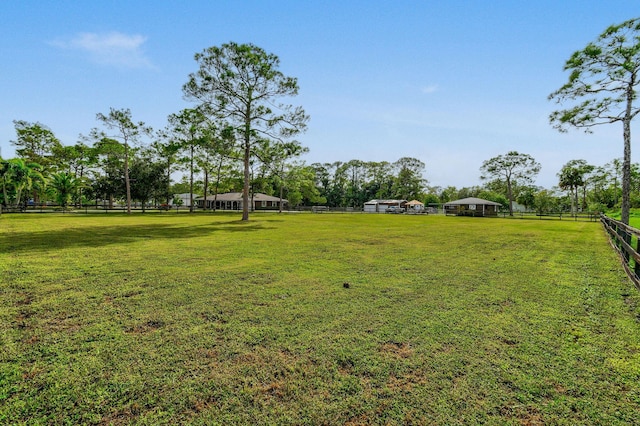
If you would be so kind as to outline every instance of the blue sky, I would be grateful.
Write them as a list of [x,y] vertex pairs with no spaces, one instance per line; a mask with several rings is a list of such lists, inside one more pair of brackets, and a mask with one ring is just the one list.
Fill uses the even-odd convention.
[[135,121],[143,121],[157,129],[166,126],[166,116],[190,105],[183,98],[181,88],[190,73],[197,70],[194,53],[226,42],[253,43],[279,56],[283,73],[299,78],[300,95],[291,102],[302,106],[311,117],[308,131],[298,139],[311,150],[303,159],[308,163],[359,160],[392,162],[404,156],[415,157],[427,164],[425,176],[432,185],[478,186],[482,161],[515,149],[531,155],[543,165],[536,184],[550,188],[557,183],[556,172],[570,159],[584,159],[598,166],[622,155],[622,129],[615,125],[605,126],[588,135],[576,130],[564,135],[552,129],[546,117],[557,106],[546,98],[568,78],[562,67],[571,54],[593,40],[609,25],[640,16],[640,3],[635,0],[559,0],[323,1],[61,1],[3,0],[0,4],[0,145],[2,157],[9,158],[15,154],[10,141],[16,138],[12,120],[38,121],[50,127],[63,144],[76,144],[78,136],[97,126],[96,112],[108,113],[110,107],[131,109]]

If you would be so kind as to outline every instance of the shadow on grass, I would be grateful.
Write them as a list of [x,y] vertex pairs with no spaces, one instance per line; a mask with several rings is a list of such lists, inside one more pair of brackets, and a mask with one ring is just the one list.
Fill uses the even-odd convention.
[[183,239],[210,236],[216,233],[242,233],[273,229],[260,223],[239,221],[229,222],[228,221],[203,225],[191,226],[163,224],[127,225],[83,227],[75,229],[56,229],[33,232],[16,232],[6,233],[0,236],[0,253],[10,253],[30,251],[48,251],[54,249],[85,247],[98,247],[119,244],[134,243],[139,241],[157,239]]

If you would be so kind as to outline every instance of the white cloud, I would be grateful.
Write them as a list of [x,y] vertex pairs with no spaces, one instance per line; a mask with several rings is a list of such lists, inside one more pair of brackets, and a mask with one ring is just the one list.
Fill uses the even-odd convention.
[[154,66],[144,53],[142,47],[148,37],[136,34],[130,35],[117,32],[111,32],[106,34],[88,33],[80,33],[70,39],[65,40],[61,39],[49,43],[58,48],[81,51],[87,53],[92,61],[99,64],[113,66],[120,68],[155,68]]
[[439,87],[436,85],[431,85],[427,86],[423,86],[421,89],[421,92],[425,94],[430,94],[435,92],[439,90]]

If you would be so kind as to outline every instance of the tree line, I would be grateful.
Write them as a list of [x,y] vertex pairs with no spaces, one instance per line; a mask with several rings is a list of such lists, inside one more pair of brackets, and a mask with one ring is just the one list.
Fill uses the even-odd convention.
[[[129,110],[113,110],[96,116],[103,128],[93,128],[73,145],[63,145],[51,129],[43,124],[14,120],[16,138],[12,141],[18,157],[0,161],[0,204],[5,207],[16,207],[53,201],[63,208],[91,204],[112,208],[117,201],[128,207],[127,199],[143,206],[172,204],[174,195],[180,193],[215,195],[228,192],[242,192],[244,185],[244,168],[243,155],[230,130],[212,128],[204,115],[196,109],[186,109],[168,117],[167,127],[155,132],[142,122],[135,122]],[[370,199],[415,199],[434,206],[461,198],[477,197],[501,203],[506,210],[514,202],[541,213],[556,211],[603,211],[619,207],[622,199],[622,162],[619,158],[601,166],[592,165],[583,160],[571,160],[557,172],[558,185],[550,189],[532,185],[541,166],[530,155],[512,152],[486,160],[480,168],[481,185],[462,188],[431,186],[424,177],[426,166],[420,159],[404,157],[392,162],[355,160],[307,164],[297,158],[308,150],[297,143],[271,144],[262,141],[253,147],[249,165],[249,193],[261,192],[287,199],[291,206],[312,205],[361,208]],[[640,165],[632,164],[632,207],[640,207]],[[182,177],[174,182],[177,171]],[[191,202],[189,209],[194,210],[195,203]]]
[[[73,145],[64,145],[45,124],[15,120],[16,139],[10,142],[16,147],[17,158],[0,160],[0,205],[14,208],[53,201],[63,208],[91,204],[114,208],[117,201],[130,209],[133,201],[141,206],[171,204],[175,194],[182,193],[214,195],[229,192],[242,192],[244,185],[244,168],[242,148],[234,141],[232,132],[225,128],[218,135],[198,110],[188,109],[169,116],[167,127],[155,132],[142,122],[135,122],[129,109],[111,110],[107,114],[97,113],[97,120],[104,126],[92,129]],[[366,162],[358,160],[308,165],[296,159],[308,150],[295,142],[276,144],[261,141],[253,147],[249,165],[249,193],[261,192],[287,199],[290,205],[329,205],[333,207],[360,206],[371,198],[422,198],[425,192],[424,163],[414,158],[402,158],[395,162]],[[171,179],[178,175],[182,177],[177,181]],[[192,211],[196,203],[190,202]]]

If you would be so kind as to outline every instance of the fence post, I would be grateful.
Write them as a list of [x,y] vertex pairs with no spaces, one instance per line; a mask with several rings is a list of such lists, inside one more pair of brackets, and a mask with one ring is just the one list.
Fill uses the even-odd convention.
[[[640,277],[640,263],[634,260],[634,271],[636,276],[639,277]],[[636,242],[636,246],[635,251],[638,253],[640,253],[640,238],[638,238]]]
[[[631,233],[630,233],[625,230],[623,230],[624,241],[628,244],[631,245],[631,240],[632,238]],[[628,250],[624,250],[624,256],[628,264],[630,261],[630,254],[626,251]]]
[[623,227],[616,224],[616,234],[618,235],[617,239],[616,244],[622,254],[624,258],[627,263],[629,262],[629,255],[624,248],[622,241],[629,243],[630,241],[630,236]]

